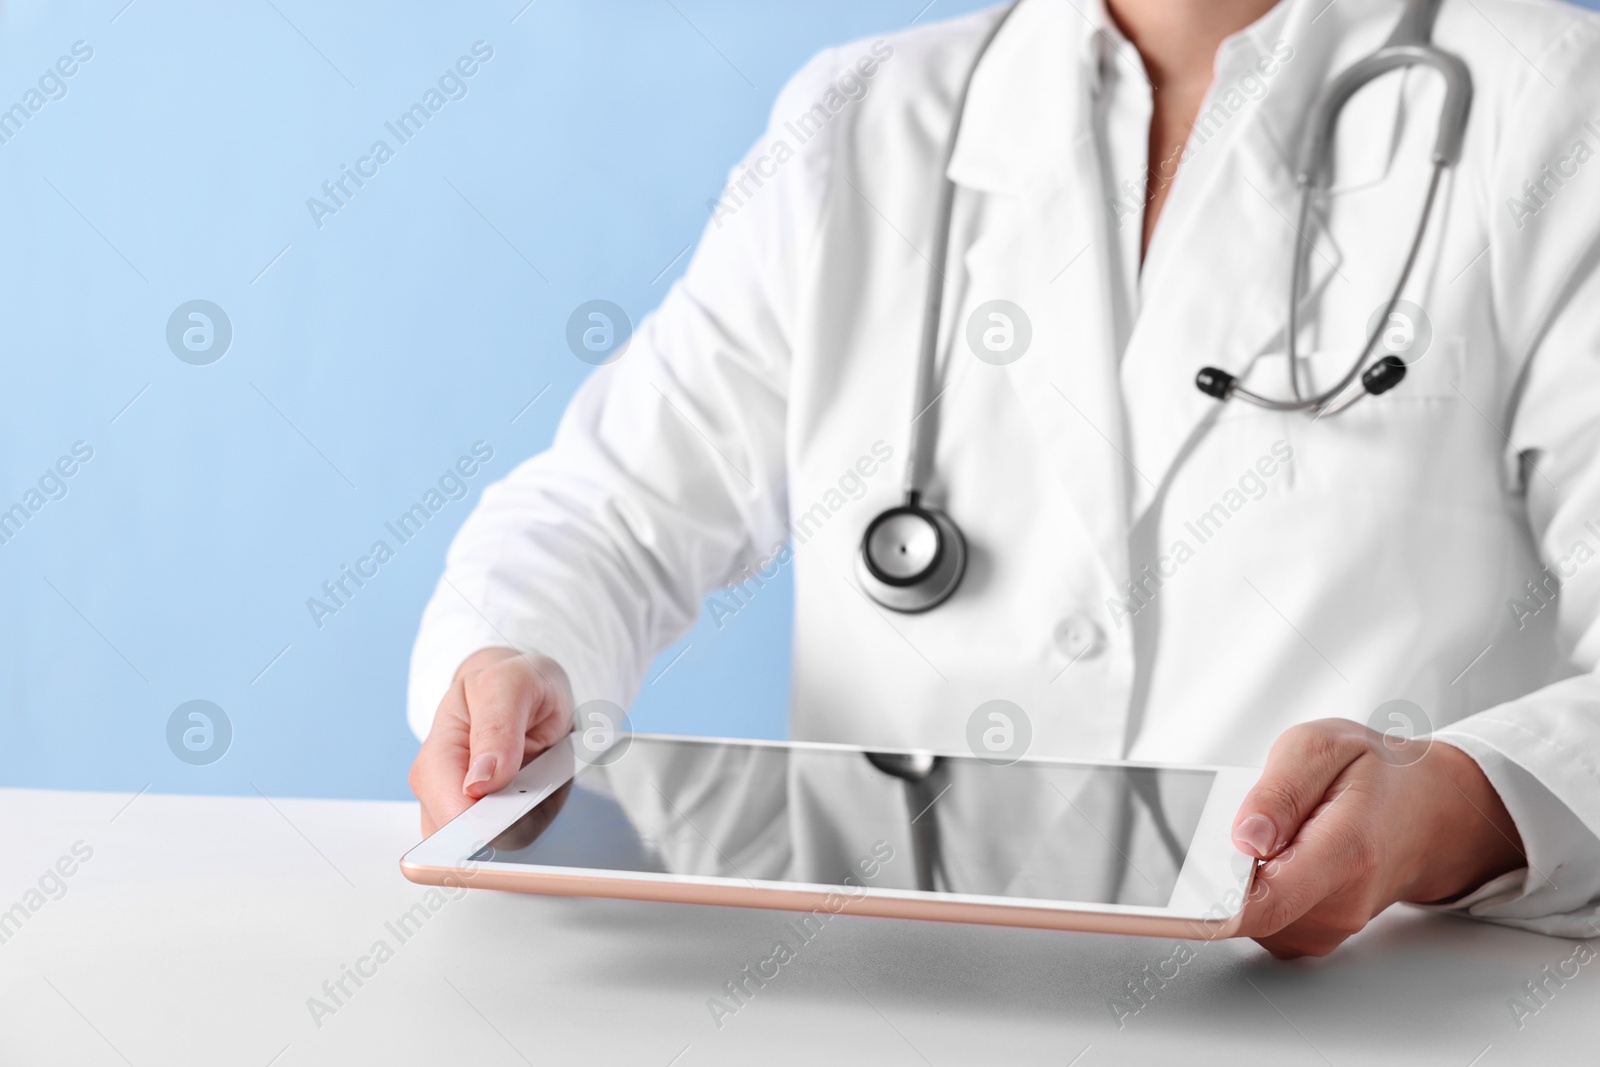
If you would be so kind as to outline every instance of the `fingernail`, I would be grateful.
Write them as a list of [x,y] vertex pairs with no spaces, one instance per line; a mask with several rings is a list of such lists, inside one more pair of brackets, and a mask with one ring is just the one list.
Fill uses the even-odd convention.
[[1272,822],[1265,816],[1258,814],[1252,814],[1242,821],[1233,831],[1233,840],[1237,845],[1244,846],[1241,850],[1253,851],[1258,858],[1266,858],[1272,851],[1277,839],[1277,832]]
[[496,766],[496,758],[493,754],[485,753],[474,760],[469,767],[463,785],[463,792],[475,785],[490,780],[493,776]]

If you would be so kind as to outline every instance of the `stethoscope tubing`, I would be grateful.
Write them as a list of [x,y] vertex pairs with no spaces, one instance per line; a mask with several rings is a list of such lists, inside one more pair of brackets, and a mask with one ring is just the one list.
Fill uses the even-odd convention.
[[915,383],[906,468],[903,490],[908,501],[914,502],[926,488],[931,470],[932,447],[937,417],[931,410],[939,399],[935,394],[938,347],[942,325],[944,292],[956,186],[948,174],[965,114],[968,95],[979,64],[1000,32],[1020,5],[1021,0],[1015,0],[981,41],[954,106],[954,119],[947,137],[939,176],[940,190],[932,247],[928,256],[929,270]]
[[1316,412],[1318,417],[1344,410],[1368,394],[1363,390],[1341,405],[1333,406],[1332,402],[1347,390],[1365,368],[1400,300],[1418,259],[1434,209],[1446,164],[1436,156],[1423,206],[1405,261],[1382,314],[1376,318],[1365,345],[1344,376],[1331,387],[1309,398],[1302,395],[1298,362],[1299,308],[1306,264],[1309,257],[1308,241],[1304,235],[1316,186],[1304,175],[1299,182],[1301,188],[1298,230],[1301,235],[1291,272],[1291,288],[1286,338],[1288,373],[1294,400],[1284,400],[1267,397],[1235,384],[1229,394],[1271,410],[1291,412]]

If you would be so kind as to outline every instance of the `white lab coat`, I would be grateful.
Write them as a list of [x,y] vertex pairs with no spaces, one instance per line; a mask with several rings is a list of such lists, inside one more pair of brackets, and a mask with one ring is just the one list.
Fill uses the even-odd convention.
[[[932,502],[961,523],[972,554],[953,599],[926,615],[896,615],[874,607],[855,587],[852,562],[865,524],[900,497],[929,248],[953,99],[997,10],[831,50],[810,63],[779,97],[770,130],[738,169],[685,275],[615,363],[597,370],[572,403],[553,446],[489,489],[458,537],[417,639],[409,720],[423,735],[456,666],[475,648],[509,643],[551,654],[570,674],[577,697],[630,702],[653,655],[689,629],[709,592],[784,565],[796,583],[791,733],[798,738],[963,751],[972,710],[997,697],[1025,709],[1035,754],[1257,764],[1287,726],[1332,715],[1367,721],[1385,701],[1407,699],[1482,765],[1517,820],[1531,864],[1462,901],[1475,915],[1570,935],[1589,932],[1600,871],[1600,495],[1600,131],[1600,23],[1563,3],[1446,0],[1434,37],[1470,65],[1476,90],[1462,163],[1449,174],[1405,298],[1426,309],[1433,341],[1395,391],[1318,421],[1210,399],[1192,385],[1208,363],[1281,396],[1297,148],[1311,99],[1337,72],[1377,47],[1399,16],[1398,0],[1289,0],[1221,49],[1215,85],[1141,272],[1134,220],[1118,228],[1117,176],[1143,172],[1139,141],[1105,136],[1131,98],[1106,94],[1106,72],[1128,64],[1094,0],[1023,0],[977,71],[949,171],[958,188],[946,286]],[[1421,71],[1389,77],[1357,96],[1341,132],[1335,189],[1316,213],[1301,349],[1319,388],[1341,376],[1401,267],[1426,182],[1440,84]],[[1023,308],[1032,329],[1028,350],[1006,366],[975,358],[966,326],[981,303],[999,298]]]

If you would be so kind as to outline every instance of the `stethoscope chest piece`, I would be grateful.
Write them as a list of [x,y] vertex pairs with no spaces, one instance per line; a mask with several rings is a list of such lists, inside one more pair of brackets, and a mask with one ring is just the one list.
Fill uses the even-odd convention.
[[880,513],[865,530],[856,560],[856,575],[861,588],[872,600],[891,610],[914,613],[928,610],[944,602],[960,584],[966,565],[966,545],[958,526],[943,512],[921,506],[914,494],[905,504]]

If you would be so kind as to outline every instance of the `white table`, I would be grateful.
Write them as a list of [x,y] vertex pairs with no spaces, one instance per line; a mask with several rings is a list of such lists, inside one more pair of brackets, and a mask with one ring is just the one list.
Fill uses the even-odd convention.
[[[766,956],[788,917],[779,913],[675,905],[552,899],[471,890],[444,904],[402,942],[389,927],[427,892],[400,877],[396,860],[417,838],[415,806],[397,803],[184,797],[0,790],[0,908],[40,906],[0,931],[0,1064],[149,1065],[457,1064],[697,1064],[847,1063],[952,1065],[971,1063],[1372,1064],[1480,1065],[1595,1061],[1600,961],[1584,966],[1518,1027],[1507,1001],[1574,952],[1572,943],[1395,908],[1328,960],[1276,963],[1250,942],[1191,943],[1195,956],[1119,1025],[1110,1005],[1128,979],[1172,956],[1176,942],[838,916],[719,1029],[706,1003],[745,965]],[[383,939],[394,952],[317,1023],[307,1003],[362,957]],[[25,894],[80,841],[93,850],[54,898]]]

